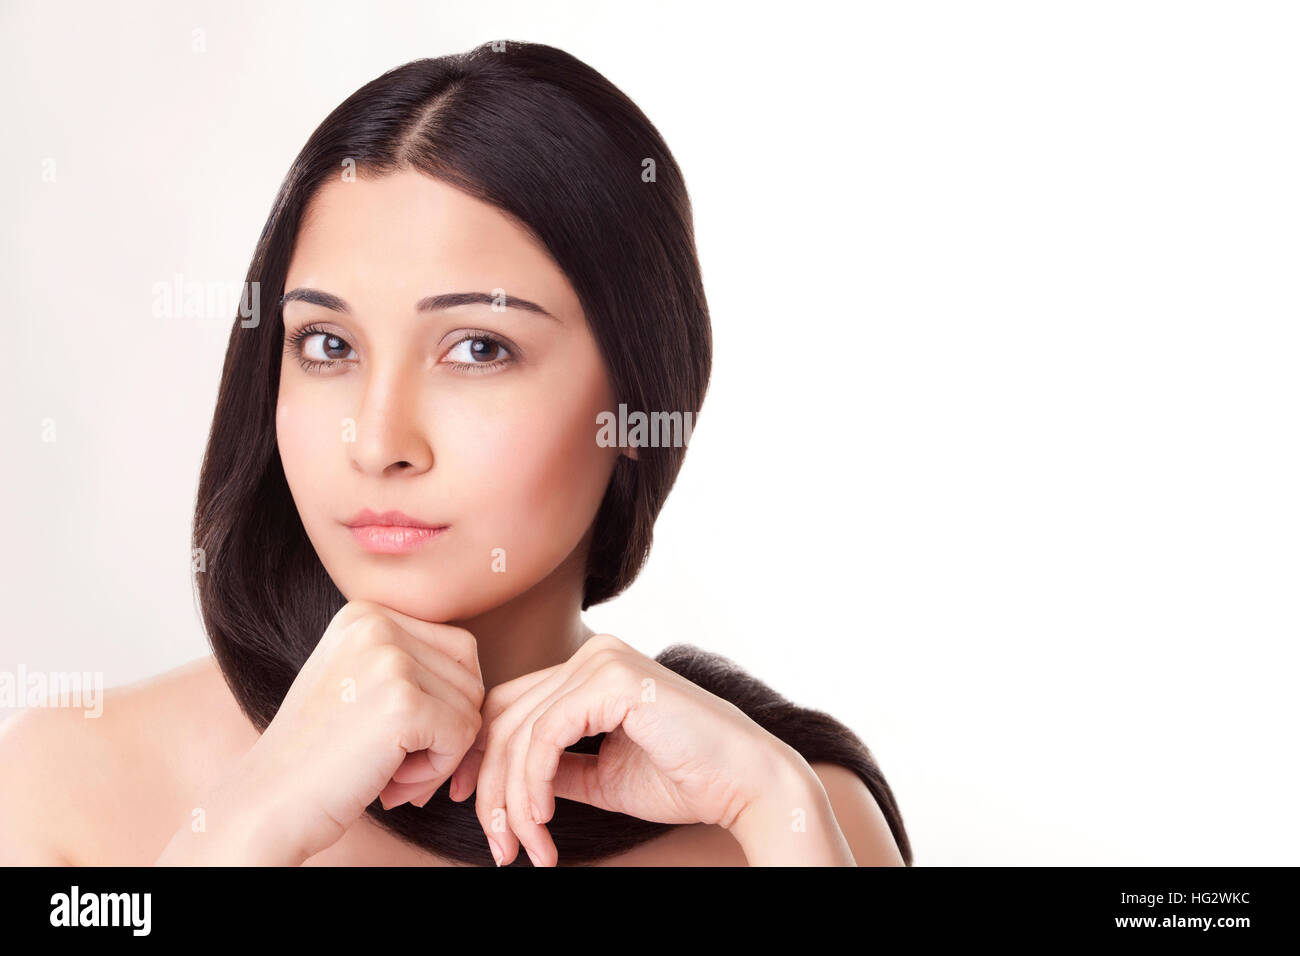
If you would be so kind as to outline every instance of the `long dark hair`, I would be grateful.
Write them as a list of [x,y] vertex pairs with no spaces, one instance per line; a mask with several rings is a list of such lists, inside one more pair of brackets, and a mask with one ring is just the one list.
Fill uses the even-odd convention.
[[[265,730],[344,597],[328,575],[306,535],[283,474],[276,444],[275,417],[284,331],[279,300],[302,215],[319,186],[349,168],[369,177],[412,167],[499,208],[539,240],[570,280],[604,359],[614,393],[629,411],[699,413],[708,386],[712,347],[709,317],[694,241],[692,213],[682,174],[659,133],[634,103],[595,70],[563,51],[543,45],[498,40],[461,54],[410,62],[383,74],[352,94],[319,125],[291,166],[257,244],[246,278],[260,321],[233,323],[197,494],[192,546],[203,549],[205,569],[196,575],[199,606],[217,661],[242,710],[259,731]],[[640,571],[651,545],[654,522],[678,474],[686,448],[673,444],[637,448],[638,461],[620,455],[595,521],[581,608],[608,600],[626,588]],[[445,785],[422,809],[406,804],[385,812],[376,798],[367,811],[377,822],[411,843],[459,863],[494,864],[471,801],[451,802]],[[626,850],[671,828],[560,799],[549,828],[563,864],[583,864]],[[912,858],[894,801],[864,746],[844,727],[827,732],[820,715],[800,723],[768,706],[773,732],[804,752],[790,735],[826,752],[822,758],[855,767],[882,804],[908,863]],[[727,698],[773,702],[775,693],[737,671],[718,687]],[[675,670],[695,672],[707,655],[680,648],[659,658]],[[574,751],[597,752],[602,735],[575,743]]]

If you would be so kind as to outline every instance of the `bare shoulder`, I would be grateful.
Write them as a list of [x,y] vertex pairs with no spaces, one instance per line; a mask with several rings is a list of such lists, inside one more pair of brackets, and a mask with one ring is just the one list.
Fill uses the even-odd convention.
[[854,771],[840,764],[823,762],[809,764],[821,781],[829,799],[836,820],[859,866],[905,866],[904,861],[883,810],[868,787]]
[[[727,657],[691,644],[677,643],[666,648],[655,659],[702,688],[730,702],[803,754],[825,789],[837,821],[859,865],[905,866],[904,854],[896,840],[889,820],[895,819],[905,845],[906,838],[893,796],[867,747],[847,725],[823,711],[798,705]],[[874,776],[871,788],[853,766]],[[883,807],[877,799],[876,791],[886,803]],[[659,845],[659,838],[646,846]]]
[[617,867],[747,866],[748,862],[738,841],[724,827],[700,823],[675,827],[666,833],[617,856],[600,861],[597,865]]
[[219,753],[238,739],[238,728],[230,719],[229,695],[212,658],[204,657],[145,680],[104,690],[100,701],[91,707],[28,707],[0,724],[0,766],[5,766],[7,786],[0,788],[0,865],[87,865],[102,862],[123,862],[122,848],[136,841],[146,846],[150,830],[172,825],[160,808],[168,808],[202,775],[207,747]]

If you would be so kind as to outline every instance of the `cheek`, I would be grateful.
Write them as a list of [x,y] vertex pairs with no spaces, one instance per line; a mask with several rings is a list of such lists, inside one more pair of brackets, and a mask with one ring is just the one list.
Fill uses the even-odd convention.
[[476,479],[468,516],[483,523],[501,547],[511,542],[516,552],[528,555],[530,564],[554,566],[576,546],[594,518],[617,459],[618,449],[601,447],[596,441],[598,412],[609,408],[608,388],[602,374],[577,383],[572,380],[541,390],[527,401],[517,397],[502,408],[476,442],[464,434],[455,454],[458,472],[462,463]]
[[307,401],[291,389],[284,389],[279,396],[276,413],[276,435],[282,465],[286,479],[305,526],[310,530],[313,516],[324,502],[329,491],[325,480],[326,471],[320,467],[330,453],[338,455],[338,444],[342,439],[342,420],[333,419],[326,403]]

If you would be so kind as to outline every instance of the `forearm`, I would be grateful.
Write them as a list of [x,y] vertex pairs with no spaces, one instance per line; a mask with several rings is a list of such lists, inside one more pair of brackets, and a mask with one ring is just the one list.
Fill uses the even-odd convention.
[[288,826],[283,825],[284,815],[274,813],[266,804],[250,803],[239,795],[251,792],[235,780],[207,795],[195,809],[202,813],[179,827],[156,862],[155,866],[299,866],[310,855]]
[[750,866],[856,866],[855,858],[834,814],[829,797],[817,774],[793,748],[784,747],[775,754],[770,780],[762,795],[739,813],[729,829],[742,848]]
[[291,847],[270,836],[262,836],[255,827],[237,823],[195,831],[190,823],[179,828],[156,861],[154,866],[298,866],[306,859]]

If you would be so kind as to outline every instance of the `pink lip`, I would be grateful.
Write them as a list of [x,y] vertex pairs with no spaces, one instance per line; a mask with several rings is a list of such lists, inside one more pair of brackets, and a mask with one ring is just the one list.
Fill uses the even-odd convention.
[[373,512],[368,509],[363,509],[345,523],[350,526],[396,526],[431,529],[447,527],[442,525],[425,522],[411,517],[400,511],[392,510],[379,513]]
[[398,554],[411,552],[441,534],[446,528],[420,528],[405,526],[363,525],[349,528],[354,537],[368,552],[386,554]]
[[346,522],[355,540],[366,550],[373,553],[398,554],[411,552],[433,539],[447,529],[447,525],[433,525],[410,517],[399,511],[389,511],[378,513],[365,509]]

